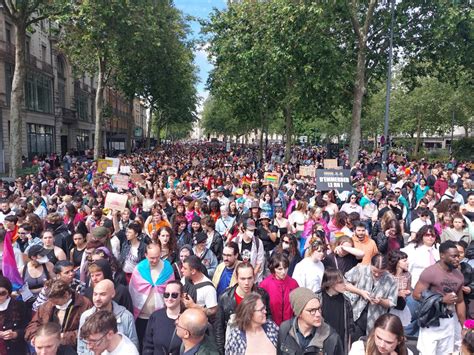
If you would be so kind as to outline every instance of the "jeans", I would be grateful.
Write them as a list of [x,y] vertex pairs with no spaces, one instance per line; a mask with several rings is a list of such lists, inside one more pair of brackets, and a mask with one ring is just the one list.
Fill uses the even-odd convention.
[[413,298],[412,295],[410,295],[406,297],[406,304],[408,307],[410,311],[412,317],[411,319],[411,323],[405,327],[404,328],[406,337],[407,336],[418,336],[419,330],[419,326],[417,322],[417,316],[416,314],[421,306],[421,303]]

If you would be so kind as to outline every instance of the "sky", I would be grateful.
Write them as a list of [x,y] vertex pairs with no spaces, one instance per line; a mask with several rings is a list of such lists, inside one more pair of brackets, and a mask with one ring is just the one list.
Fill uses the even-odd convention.
[[[189,15],[200,18],[208,18],[210,13],[216,8],[221,10],[225,8],[228,0],[174,0],[175,6],[182,11],[185,15]],[[195,52],[195,63],[198,69],[198,76],[199,80],[197,87],[198,94],[202,99],[203,102],[207,97],[209,93],[205,90],[205,86],[209,72],[212,68],[212,65],[208,62],[205,48],[198,48]],[[199,38],[200,34],[200,26],[198,22],[194,21],[190,23],[192,31],[191,38]]]

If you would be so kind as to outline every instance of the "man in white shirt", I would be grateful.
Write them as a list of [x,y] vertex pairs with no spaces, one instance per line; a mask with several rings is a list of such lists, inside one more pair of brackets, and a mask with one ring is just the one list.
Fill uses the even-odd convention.
[[110,355],[119,355],[123,354],[132,355],[140,355],[136,347],[131,340],[124,335],[118,332],[117,327],[117,321],[115,316],[111,311],[102,310],[95,313],[88,318],[80,330],[80,336],[86,344],[88,349],[95,354]]

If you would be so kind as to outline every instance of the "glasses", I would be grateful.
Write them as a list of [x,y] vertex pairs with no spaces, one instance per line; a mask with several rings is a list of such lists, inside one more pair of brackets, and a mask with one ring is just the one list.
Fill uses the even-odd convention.
[[259,309],[255,309],[254,312],[259,312],[264,313],[268,312],[266,310],[266,308],[267,307],[263,306]]
[[85,340],[84,338],[84,344],[85,342],[86,346],[92,346],[90,345],[94,346],[98,345],[104,338],[107,334],[106,332],[105,334],[101,335],[103,336],[96,340]]
[[317,307],[319,308],[314,308],[306,310],[306,312],[307,312],[311,315],[313,316],[316,315],[317,312],[321,313],[321,307]]
[[170,295],[173,299],[177,299],[179,297],[179,293],[175,292],[169,293],[171,292],[164,292],[163,296],[165,299],[170,298]]
[[0,297],[2,297],[8,295],[8,291],[4,290],[2,291],[0,291]]

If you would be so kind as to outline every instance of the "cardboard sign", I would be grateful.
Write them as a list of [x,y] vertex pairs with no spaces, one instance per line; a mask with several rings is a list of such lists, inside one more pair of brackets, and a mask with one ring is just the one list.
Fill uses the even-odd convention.
[[105,203],[104,207],[113,210],[124,211],[126,207],[128,196],[124,194],[120,194],[116,193],[108,192],[106,196]]
[[108,159],[98,159],[97,164],[97,171],[98,173],[102,173],[106,172],[107,168],[113,166],[113,161]]
[[332,190],[343,191],[352,191],[352,186],[350,182],[350,170],[346,169],[317,169],[316,174],[316,189],[324,191]]
[[324,161],[324,165],[325,169],[340,169],[343,167],[338,167],[337,159],[325,159]]
[[143,177],[139,174],[131,174],[130,179],[134,184],[136,184],[144,181]]
[[123,174],[130,174],[131,172],[131,167],[129,166],[120,166],[120,173]]
[[117,158],[106,157],[107,160],[111,160],[113,162],[112,166],[117,168],[118,169],[120,165],[120,160],[121,159]]
[[119,175],[115,175],[111,178],[113,179],[113,184],[119,188],[126,190],[128,190],[129,186],[128,187],[130,177],[126,175],[122,175],[118,174]]
[[107,167],[106,172],[107,175],[113,175],[118,174],[118,167],[114,167],[111,166]]
[[316,167],[313,165],[309,165],[311,166],[300,166],[299,170],[299,174],[302,176],[316,177]]
[[277,188],[279,187],[280,175],[279,173],[273,172],[265,172],[264,177],[264,184],[269,184],[273,185],[273,187]]

